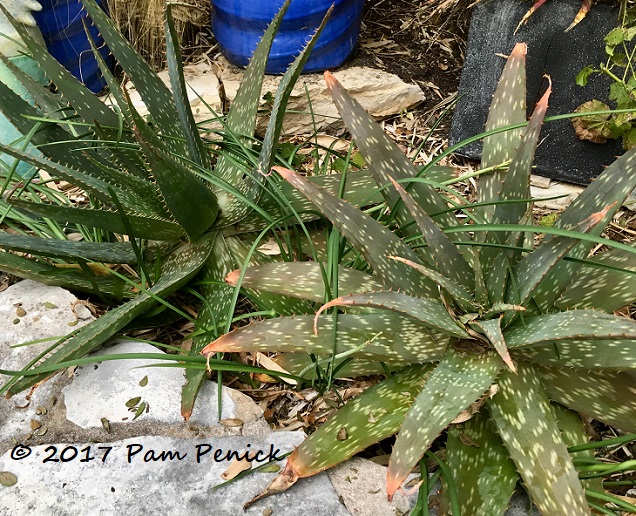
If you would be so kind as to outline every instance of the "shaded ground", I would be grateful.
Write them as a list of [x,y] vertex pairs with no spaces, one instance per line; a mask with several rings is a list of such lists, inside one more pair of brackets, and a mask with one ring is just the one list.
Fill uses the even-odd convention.
[[359,44],[352,58],[352,63],[375,67],[397,75],[404,80],[418,84],[426,94],[429,99],[416,110],[421,113],[433,113],[455,97],[463,64],[470,12],[468,0],[449,0],[445,2],[426,1],[422,2],[403,0],[372,0],[367,2]]

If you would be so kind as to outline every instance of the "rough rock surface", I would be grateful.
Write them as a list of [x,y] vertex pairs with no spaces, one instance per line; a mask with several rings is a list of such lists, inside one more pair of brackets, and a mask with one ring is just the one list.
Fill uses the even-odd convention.
[[[146,409],[135,419],[139,421],[152,420],[168,424],[179,424],[184,421],[180,411],[180,395],[184,379],[183,370],[175,368],[151,367],[161,361],[154,359],[126,359],[109,361],[78,367],[72,382],[62,390],[65,402],[67,419],[85,429],[102,427],[104,418],[113,423],[133,420],[136,412],[129,401],[140,399],[133,405],[138,408],[143,403]],[[222,419],[240,419],[245,424],[253,423],[262,417],[263,412],[246,396],[235,390],[222,388]],[[206,382],[200,391],[190,423],[210,426],[219,425],[217,405],[218,388],[215,382]],[[103,351],[100,355],[163,353],[150,344],[131,341],[123,341]],[[93,400],[102,400],[97,405]]]
[[[275,432],[260,438],[232,437],[205,440],[179,439],[160,437],[143,437],[108,443],[84,443],[34,447],[23,460],[13,460],[10,451],[0,458],[0,470],[12,473],[18,479],[14,486],[0,487],[0,514],[45,514],[53,516],[116,514],[139,516],[150,514],[165,514],[189,516],[228,515],[242,514],[242,505],[263,490],[275,476],[275,472],[257,472],[216,490],[211,488],[223,482],[221,475],[231,463],[224,459],[229,451],[242,452],[260,450],[264,453],[258,459],[278,449],[281,456],[303,440],[303,432]],[[340,502],[325,473],[300,482],[284,493],[258,501],[243,514],[260,516],[268,507],[276,515],[344,516],[350,514]],[[213,456],[220,449],[217,460]]]
[[[11,370],[20,370],[51,346],[54,340],[47,340],[20,347],[10,347],[16,345],[44,339],[60,338],[94,319],[90,312],[84,305],[74,305],[78,299],[69,292],[59,287],[47,286],[30,280],[26,280],[11,286],[0,294],[0,369]],[[10,439],[24,437],[33,431],[30,425],[31,420],[40,421],[41,412],[50,410],[56,402],[64,377],[57,376],[52,380],[46,382],[27,399],[28,393],[21,393],[8,400],[0,395],[0,453],[4,452],[5,446]],[[0,386],[11,378],[0,374]]]
[[[373,115],[379,118],[397,114],[423,101],[426,97],[418,85],[404,83],[398,76],[383,71],[365,67],[352,67],[335,71],[334,75],[353,96]],[[205,104],[217,113],[222,113],[224,108],[233,101],[243,76],[243,71],[221,58],[214,64],[201,63],[185,66],[184,73],[189,86],[188,95],[197,122],[210,121],[209,128],[220,127]],[[300,78],[291,95],[287,108],[288,113],[285,119],[283,130],[287,135],[312,134],[317,129],[343,127],[339,116],[326,87],[322,74],[305,74]],[[263,83],[261,107],[265,109],[275,93],[280,81],[280,76],[266,76]],[[126,87],[130,92],[132,102],[143,116],[148,113],[133,85],[128,83]],[[267,122],[267,117],[260,117],[259,122],[259,131],[264,132]],[[159,74],[165,84],[169,83],[168,72],[164,71]],[[308,91],[314,116],[310,116],[309,104],[305,87]]]

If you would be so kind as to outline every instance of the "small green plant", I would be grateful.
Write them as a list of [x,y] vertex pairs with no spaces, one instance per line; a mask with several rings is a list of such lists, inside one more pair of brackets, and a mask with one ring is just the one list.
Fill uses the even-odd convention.
[[[311,200],[357,254],[352,267],[339,266],[334,276],[323,276],[324,263],[274,263],[233,272],[227,279],[230,284],[292,296],[323,304],[316,314],[265,320],[227,333],[201,351],[208,357],[218,352],[280,351],[279,363],[295,375],[330,367],[336,376],[385,373],[388,377],[348,403],[292,452],[283,470],[263,495],[286,489],[296,481],[329,468],[378,441],[398,433],[388,467],[387,490],[390,499],[437,438],[447,427],[445,488],[442,497],[442,514],[503,514],[520,476],[537,507],[545,514],[590,514],[586,493],[593,499],[596,487],[580,480],[567,447],[588,440],[579,412],[627,431],[636,431],[636,322],[612,312],[636,301],[636,248],[599,236],[630,191],[636,186],[636,151],[630,151],[605,170],[550,226],[534,226],[529,184],[534,156],[551,89],[541,98],[525,129],[525,44],[517,44],[509,58],[491,104],[483,150],[478,202],[470,204],[442,184],[426,179],[427,169],[419,172],[328,71],[325,76],[331,95],[391,210],[380,221],[285,168],[275,167],[276,172]],[[592,258],[587,255],[600,242],[610,249]],[[535,234],[546,234],[535,247]],[[507,171],[496,168],[509,160]]]
[[609,89],[608,100],[619,110],[633,110],[629,112],[623,112],[611,114],[584,114],[600,111],[609,111],[610,107],[605,102],[595,99],[584,103],[574,111],[585,115],[572,120],[577,137],[597,143],[604,143],[609,139],[622,139],[623,148],[627,150],[636,146],[636,130],[634,126],[636,105],[636,74],[633,67],[634,54],[636,47],[633,42],[636,35],[636,7],[630,5],[625,1],[621,1],[620,26],[611,30],[604,38],[607,61],[596,66],[588,65],[577,74],[576,83],[580,86],[586,86],[590,77],[596,74],[606,75],[613,81]]
[[[150,321],[165,318],[166,298],[180,290],[194,294],[203,302],[195,322],[193,340],[188,363],[203,362],[199,354],[204,345],[230,328],[232,314],[238,293],[223,283],[224,276],[247,261],[256,264],[272,260],[254,249],[266,234],[278,240],[284,257],[292,247],[290,224],[318,218],[311,204],[287,184],[282,185],[261,173],[273,165],[287,99],[315,41],[314,37],[285,74],[273,101],[269,126],[263,143],[254,138],[262,81],[271,44],[290,1],[286,1],[259,43],[221,131],[223,139],[211,143],[201,137],[189,105],[178,44],[168,3],[165,28],[171,91],[117,30],[93,0],[84,0],[84,5],[124,71],[136,87],[150,113],[147,120],[141,117],[107,67],[101,66],[116,105],[109,108],[80,84],[14,21],[14,25],[32,54],[62,94],[57,96],[14,69],[36,101],[33,107],[0,83],[0,109],[25,137],[25,142],[0,146],[0,151],[33,166],[51,176],[39,183],[14,176],[11,169],[2,174],[2,221],[8,229],[0,232],[0,269],[25,278],[88,292],[115,306],[103,316],[54,344],[42,357],[2,386],[0,393],[14,394],[47,378],[51,373],[90,353],[113,336],[144,316]],[[260,308],[278,313],[308,313],[314,307],[305,301],[253,291],[250,298]],[[182,399],[182,413],[187,420],[206,374],[204,363],[187,370]],[[342,193],[355,203],[367,198],[374,185],[367,173],[351,174]],[[63,180],[80,190],[83,199],[74,203],[45,184],[52,180]],[[333,191],[341,189],[342,174],[313,179]],[[30,141],[42,154],[37,156],[23,150]]]

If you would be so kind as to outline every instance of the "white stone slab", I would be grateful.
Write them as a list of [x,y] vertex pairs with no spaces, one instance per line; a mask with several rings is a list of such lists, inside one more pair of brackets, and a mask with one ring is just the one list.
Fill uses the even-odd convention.
[[[182,368],[146,367],[161,362],[155,359],[125,359],[108,361],[76,368],[73,382],[63,389],[68,420],[83,428],[102,427],[102,418],[106,418],[111,424],[132,421],[135,413],[130,411],[126,403],[135,398],[141,398],[137,406],[143,402],[149,407],[136,420],[155,420],[163,423],[174,424],[184,423],[180,410],[180,395],[185,380]],[[236,391],[224,388],[222,392],[222,419],[236,418],[248,423],[262,417],[262,411],[247,397]],[[190,422],[211,426],[218,425],[217,384],[210,381],[204,384],[198,396]],[[152,345],[131,341],[123,341],[97,353],[104,355],[140,353],[163,353]]]
[[[11,286],[0,294],[0,369],[11,370],[20,370],[54,343],[56,339],[20,347],[11,347],[15,345],[38,340],[62,337],[93,320],[93,317],[85,306],[77,305],[75,310],[80,319],[73,312],[72,307],[77,298],[65,289],[58,287],[45,285],[29,280],[25,280]],[[40,406],[50,406],[50,401],[59,391],[58,377],[43,384],[27,399],[28,391],[18,394],[8,400],[0,395],[0,442],[29,432],[31,419],[39,419],[36,412]],[[0,386],[11,378],[0,374]]]
[[[26,458],[13,461],[10,451],[0,458],[0,471],[8,471],[17,476],[17,483],[9,487],[0,486],[0,514],[30,514],[58,516],[76,515],[91,516],[120,514],[128,516],[141,516],[165,514],[173,516],[260,515],[269,507],[274,515],[297,516],[344,516],[350,514],[341,504],[326,474],[302,480],[286,492],[259,501],[243,513],[242,505],[263,490],[275,476],[275,472],[251,474],[217,490],[210,489],[224,481],[220,476],[230,463],[214,461],[214,451],[220,450],[218,458],[223,458],[230,449],[241,453],[247,450],[263,450],[261,458],[273,448],[285,453],[304,440],[303,432],[276,432],[260,438],[232,437],[216,438],[204,441],[155,437],[141,437],[110,443],[79,443],[75,445],[55,444],[55,455],[51,446],[35,446]],[[42,462],[48,457],[60,459],[62,455],[68,462]],[[89,447],[94,460],[80,462],[89,452],[84,450]],[[213,447],[210,452],[197,458],[197,444],[201,452]],[[99,446],[112,447],[103,461],[106,448],[98,450]],[[143,446],[140,452],[129,456]],[[76,458],[67,460],[76,453]]]

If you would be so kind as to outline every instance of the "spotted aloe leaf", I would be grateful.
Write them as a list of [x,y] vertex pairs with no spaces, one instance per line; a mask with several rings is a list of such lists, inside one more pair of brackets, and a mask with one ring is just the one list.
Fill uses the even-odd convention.
[[144,59],[136,52],[134,48],[119,32],[112,21],[94,0],[82,0],[83,5],[111,51],[134,84],[158,128],[163,135],[165,144],[171,152],[181,156],[188,156],[187,140],[172,93]]
[[323,305],[316,314],[316,321],[324,310],[334,307],[346,307],[350,306],[379,308],[401,314],[411,318],[422,325],[458,338],[470,338],[469,334],[452,318],[446,308],[441,302],[428,298],[416,298],[400,292],[390,291],[380,291],[371,293],[355,294],[337,298]]
[[499,392],[486,403],[500,435],[525,484],[534,502],[544,514],[581,515],[589,515],[589,510],[583,488],[561,435],[547,396],[538,375],[532,366],[520,363],[518,376],[505,370],[499,378]]
[[[530,198],[530,179],[535,151],[543,121],[548,107],[548,99],[551,93],[550,86],[538,103],[534,111],[510,165],[502,180],[499,198],[508,201],[519,201]],[[486,282],[488,286],[491,301],[496,302],[504,299],[507,276],[506,271],[521,259],[521,251],[503,252],[500,248],[492,247],[485,247],[480,254],[482,268],[486,273]],[[499,203],[495,207],[492,220],[493,224],[517,224],[532,220],[529,202],[513,202],[511,203]],[[513,232],[493,232],[483,236],[488,243],[518,245],[522,243],[524,238],[523,233]]]
[[444,356],[424,385],[408,412],[398,434],[389,463],[387,475],[387,492],[390,499],[405,480],[412,469],[430,446],[435,438],[455,419],[457,415],[482,396],[492,384],[501,368],[501,360],[496,354],[488,352],[463,354],[450,347]]
[[89,279],[79,271],[61,269],[50,264],[33,260],[7,252],[0,252],[0,269],[10,274],[49,285],[60,286],[94,294],[108,294],[120,299],[124,294],[122,286],[111,276],[99,276]]
[[413,217],[425,240],[437,271],[454,281],[469,291],[474,291],[474,273],[465,259],[448,237],[443,233],[428,214],[419,206],[408,192],[390,176],[388,177]]
[[[118,126],[118,116],[111,110],[96,96],[89,93],[82,84],[41,45],[33,39],[23,24],[15,21],[4,6],[0,5],[0,10],[10,21],[31,55],[38,63],[47,76],[54,79],[55,85],[82,118],[89,123],[96,121],[101,124],[114,127]],[[45,88],[38,86],[35,90]]]
[[[334,359],[334,378],[347,378],[374,375],[375,374],[385,374],[389,371],[397,371],[411,364],[406,361],[388,362],[345,356],[344,358]],[[280,367],[292,374],[299,375],[303,372],[305,378],[313,380],[317,378],[315,367],[316,361],[323,370],[330,364],[331,360],[329,356],[312,360],[312,357],[304,353],[282,353],[273,359]]]
[[[211,253],[201,268],[198,278],[201,283],[200,292],[205,301],[199,311],[195,325],[195,331],[203,332],[194,337],[189,354],[193,356],[199,355],[201,351],[210,340],[218,337],[224,330],[228,317],[231,317],[232,288],[223,284],[223,278],[234,266],[223,237],[219,234],[215,240]],[[191,417],[195,402],[200,390],[207,378],[206,370],[186,369],[185,374],[186,381],[182,387],[181,400],[181,413],[186,422]]]
[[449,294],[462,309],[469,312],[477,311],[478,308],[470,292],[463,287],[452,280],[434,270],[412,261],[398,256],[389,256],[389,258],[403,263],[413,268],[438,285]]
[[216,219],[218,212],[218,206],[217,199],[213,192],[180,161],[174,158],[163,150],[159,139],[132,107],[131,111],[135,125],[134,130],[136,138],[150,164],[153,178],[157,183],[171,214],[179,225],[184,229],[191,240],[195,240],[211,227]]
[[[551,86],[549,86],[544,94],[537,104],[526,129],[521,138],[521,142],[503,179],[499,198],[509,201],[519,201],[530,198],[530,179],[535,152],[544,118],[548,107],[548,100],[551,93]],[[492,221],[496,224],[517,224],[526,216],[529,207],[527,202],[512,202],[514,203],[496,204]],[[500,241],[506,241],[505,235],[497,234],[497,236],[504,236]]]
[[623,372],[603,371],[598,371],[574,368],[560,368],[541,366],[539,371],[545,390],[550,398],[572,409],[606,423],[629,432],[636,432],[636,376],[632,370]]
[[[569,409],[558,403],[552,403],[551,407],[554,413],[560,431],[563,439],[568,448],[585,444],[589,441],[589,437],[586,431],[585,425],[577,412]],[[581,481],[585,489],[593,489],[599,492],[603,492],[603,477],[599,477]],[[573,459],[594,459],[594,450],[582,450],[571,453]]]
[[[508,291],[507,302],[519,304],[525,306],[533,295],[540,287],[550,272],[556,268],[568,251],[581,241],[574,238],[559,236],[554,238],[543,241],[535,251],[526,255],[516,266],[513,273],[516,279],[515,286]],[[612,206],[608,206],[600,211],[592,214],[573,228],[568,228],[580,233],[588,233],[601,223]]]
[[[456,484],[460,514],[485,514],[492,515],[503,514],[509,503],[519,477],[514,464],[496,431],[494,423],[486,414],[478,413],[465,423],[450,426],[446,446],[446,462],[453,475],[453,480]],[[448,490],[443,488],[441,500],[440,514],[450,514],[451,509]]]
[[[256,124],[256,119],[261,93],[262,83],[268,58],[272,43],[284,16],[289,6],[291,0],[286,0],[266,30],[251,58],[234,101],[230,107],[225,124],[227,131],[243,138],[243,145],[252,146],[248,138],[254,134]],[[238,184],[244,173],[242,169],[234,164],[229,157],[222,155],[218,159],[215,170],[219,177],[225,181],[234,185]]]
[[[128,229],[120,214],[104,210],[82,209],[16,200],[12,200],[11,204],[17,208],[24,209],[30,213],[63,223],[71,220],[77,224],[99,228],[112,232],[122,234],[129,234]],[[158,218],[145,217],[131,214],[126,214],[133,235],[137,238],[152,240],[178,240],[185,235],[183,228],[174,222]]]
[[[324,269],[325,265],[317,262],[284,262],[280,263],[269,263],[248,268],[245,273],[241,285],[248,288],[286,295],[321,303],[325,300],[327,292],[325,285]],[[339,267],[338,272],[338,289],[341,294],[359,293],[382,289],[386,287],[372,275],[354,269]],[[234,270],[224,279],[231,285],[235,286],[238,282],[241,270]]]
[[[569,311],[535,316],[513,326],[506,330],[506,342],[511,349],[530,348],[538,345],[552,343],[558,346],[560,342],[574,341],[589,341],[622,340],[636,349],[636,321],[627,318],[590,310],[571,310]],[[603,350],[611,351],[603,346],[598,346]]]
[[[177,290],[190,280],[204,264],[212,248],[217,233],[210,233],[194,244],[185,244],[167,259],[161,270],[161,276],[149,290],[143,292],[127,303],[108,312],[95,321],[83,327],[69,337],[60,340],[57,344],[57,349],[39,365],[44,367],[64,362],[85,356],[123,328],[138,316],[157,304],[156,298],[166,296]],[[27,376],[9,385],[8,394],[15,394],[47,378],[51,373],[44,373],[39,375]]]
[[[379,204],[383,197],[378,193],[375,183],[366,170],[357,172],[348,172],[344,180],[344,189],[342,198],[355,206]],[[276,183],[276,188],[282,198],[286,199],[289,209],[298,214],[301,220],[306,221],[318,219],[313,203],[287,182]],[[262,230],[267,224],[259,214],[251,213],[235,225],[227,228],[226,233],[240,233],[251,231]],[[314,184],[325,189],[334,195],[338,195],[343,181],[343,174],[330,174],[328,175],[312,176],[307,179]],[[261,208],[274,219],[280,219],[286,211],[280,204],[278,199],[265,191],[260,201]]]
[[179,41],[172,14],[172,4],[168,2],[165,9],[164,30],[166,37],[166,53],[169,76],[176,108],[179,115],[179,119],[183,128],[189,150],[189,154],[194,162],[206,169],[210,169],[210,159],[199,133],[188,99],[188,93],[183,71],[183,61],[179,45]]
[[[332,98],[346,126],[351,133],[375,181],[381,188],[388,185],[390,176],[399,181],[403,181],[417,177],[420,173],[415,166],[385,133],[359,103],[346,91],[332,74],[326,71],[324,75],[327,86],[331,93]],[[432,185],[420,182],[410,184],[407,188],[420,207],[438,223],[444,227],[457,225],[457,220],[446,211],[447,205]],[[397,192],[385,187],[383,194],[388,205],[393,207],[400,198]],[[407,222],[411,220],[403,206],[398,209],[397,217],[400,222]]]
[[56,240],[26,235],[14,235],[0,230],[0,245],[2,249],[58,258],[80,258],[89,261],[109,263],[136,263],[136,256],[130,243],[107,243],[77,242],[62,240]]
[[[248,258],[247,253],[249,249],[235,236],[219,235],[210,256],[200,272],[201,294],[205,300],[195,323],[195,330],[202,332],[194,337],[190,355],[198,356],[210,341],[219,337],[229,326],[228,319],[232,316],[234,287],[223,283],[224,277],[239,264],[245,262]],[[311,311],[310,305],[300,300],[268,292],[252,292],[251,298],[253,302],[263,309],[274,310],[279,314],[306,313]],[[197,395],[207,377],[205,370],[186,369],[186,383],[182,390],[181,412],[186,421],[190,418]],[[256,264],[265,259],[260,254],[253,254],[249,263]]]
[[633,254],[620,249],[613,249],[591,258],[590,262],[597,263],[599,267],[587,265],[582,265],[563,293],[555,302],[555,306],[562,310],[576,308],[587,308],[613,312],[633,302],[636,289],[636,245]]
[[435,286],[410,267],[388,258],[390,254],[404,257],[413,261],[417,261],[418,257],[400,238],[381,224],[346,202],[332,195],[290,170],[279,167],[273,167],[279,174],[308,198],[324,215],[330,219],[339,230],[359,252],[363,255],[379,277],[381,281],[392,287],[403,289],[406,293],[421,294],[434,293]]
[[[283,124],[286,104],[308,58],[332,11],[328,11],[315,33],[283,75],[276,92],[270,118],[254,175],[247,175],[226,156],[221,156],[215,169],[221,178],[228,181],[251,199],[259,199],[263,193],[263,184],[273,162],[275,146],[279,139]],[[256,116],[260,101],[262,82],[266,63],[273,40],[289,4],[285,2],[261,39],[253,55],[227,119],[227,129],[239,135],[254,135],[256,124]],[[234,224],[246,216],[250,208],[225,192],[218,191],[223,208],[220,224],[225,225]],[[246,140],[244,144],[250,146],[250,142]]]
[[556,367],[574,367],[587,369],[622,370],[628,368],[634,368],[636,364],[636,345],[634,340],[591,340],[575,339],[570,341],[524,349],[515,352],[515,356],[536,363]]
[[[314,312],[314,303],[304,299],[286,294],[265,289],[261,289],[247,288],[247,285],[242,285],[246,287],[244,290],[253,302],[259,309],[273,311],[280,315],[287,315],[308,314]],[[249,268],[275,264],[284,265],[284,262],[276,262],[275,258],[259,252],[258,250],[250,255],[250,249],[248,245],[239,238],[235,236],[227,236],[226,241],[229,249],[235,261],[235,266],[248,264]],[[231,276],[232,272],[225,277]]]
[[[14,62],[0,52],[0,61],[4,67],[8,68],[18,81],[23,84],[37,107],[50,114],[54,118],[61,119],[64,117],[62,110],[68,106],[62,98],[51,91],[47,88],[42,86],[39,82],[13,63]],[[56,60],[57,66],[61,65]],[[41,52],[46,52],[42,48]],[[52,60],[53,58],[49,55]]]
[[[590,232],[591,235],[600,235],[629,194],[636,186],[636,148],[628,151],[609,166],[570,204],[555,223],[556,228],[565,229],[576,226],[584,219],[591,216],[598,211],[600,206],[609,206],[602,219]],[[571,261],[560,263],[547,277],[534,295],[534,300],[542,311],[548,311],[552,305],[570,284],[581,264]],[[580,242],[567,254],[574,258],[586,258],[593,244],[588,242]],[[622,277],[614,287],[622,290],[624,283],[629,281],[627,277]],[[558,237],[546,236],[547,242]],[[601,286],[596,283],[595,287]]]
[[[164,215],[152,207],[151,202],[156,196],[156,190],[152,185],[133,176],[113,168],[106,175],[99,165],[108,165],[97,153],[87,151],[87,142],[74,139],[72,135],[53,121],[41,124],[41,128],[33,133],[31,141],[46,157],[41,157],[4,145],[0,145],[0,151],[49,172],[52,176],[64,179],[94,195],[107,204],[112,200],[108,191],[109,187],[113,188],[123,205],[132,211],[152,215]],[[26,102],[6,86],[0,82],[0,102],[4,114],[18,130],[24,134],[29,134],[33,128],[32,118],[40,118],[42,114],[37,109]]]
[[258,171],[262,174],[269,174],[272,165],[274,161],[275,148],[278,142],[283,126],[283,122],[285,114],[285,108],[291,95],[294,84],[296,83],[313,48],[331,15],[333,10],[333,6],[327,10],[320,24],[316,29],[312,37],[298,56],[287,69],[275,94],[268,129],[263,140],[263,144],[259,158]]
[[[449,341],[448,337],[438,332],[430,331],[408,318],[388,312],[373,314],[343,314],[338,316],[337,341],[334,353],[352,352],[354,357],[368,358],[384,361],[406,360],[412,362],[421,362],[438,359],[443,353]],[[307,315],[264,320],[237,329],[222,336],[204,348],[201,354],[208,355],[218,352],[263,351],[276,349],[282,352],[302,352],[326,355],[334,352],[333,326],[330,321],[319,321],[314,333],[314,315]]]
[[513,373],[516,373],[516,368],[508,350],[507,343],[501,327],[501,317],[483,321],[475,321],[472,325],[483,333],[504,362]]
[[322,426],[295,449],[288,459],[287,465],[299,478],[315,474],[343,461],[372,444],[392,435],[398,430],[415,397],[430,374],[432,367],[428,365],[413,365],[397,373],[386,380],[370,388],[358,397],[350,401]]
[[[528,47],[523,43],[517,43],[507,61],[494,94],[485,129],[489,131],[515,124],[526,122],[526,94],[525,57]],[[523,129],[519,128],[491,135],[484,139],[482,155],[482,168],[493,167],[512,159],[517,148]],[[505,172],[499,171],[494,171],[480,177],[479,184],[478,198],[480,202],[495,202],[499,197]],[[486,206],[479,209],[487,220],[491,220],[494,212],[494,206]]]

